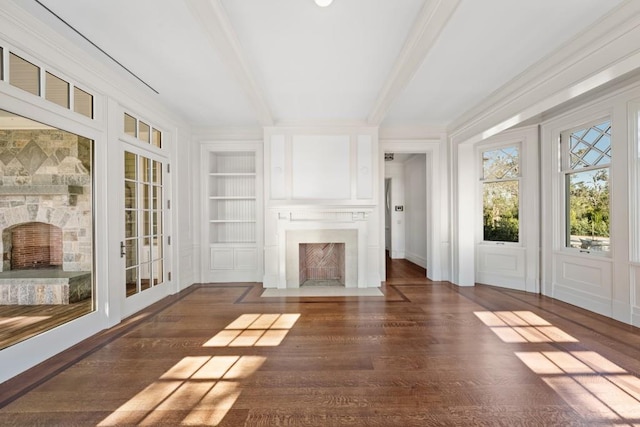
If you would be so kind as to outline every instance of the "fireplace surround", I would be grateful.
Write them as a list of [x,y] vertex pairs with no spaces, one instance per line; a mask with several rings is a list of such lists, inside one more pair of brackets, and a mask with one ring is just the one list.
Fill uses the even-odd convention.
[[367,287],[366,277],[367,261],[368,216],[370,212],[363,208],[345,208],[327,209],[311,208],[303,209],[279,210],[277,223],[278,241],[279,273],[277,283],[277,288],[300,288],[300,254],[299,245],[306,243],[339,243],[344,244],[344,286],[348,288],[363,288]]

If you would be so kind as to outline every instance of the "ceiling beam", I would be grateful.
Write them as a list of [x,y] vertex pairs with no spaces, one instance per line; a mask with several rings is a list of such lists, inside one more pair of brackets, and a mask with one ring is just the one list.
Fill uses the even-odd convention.
[[238,38],[220,0],[188,0],[187,5],[194,18],[208,37],[214,48],[220,55],[232,74],[245,92],[251,105],[255,111],[259,122],[264,126],[273,125],[274,121],[270,108],[263,91],[258,84],[255,79]]
[[400,53],[380,92],[370,113],[367,120],[369,124],[379,126],[392,104],[405,88],[414,76],[438,38],[441,32],[448,22],[461,0],[427,0],[418,14]]

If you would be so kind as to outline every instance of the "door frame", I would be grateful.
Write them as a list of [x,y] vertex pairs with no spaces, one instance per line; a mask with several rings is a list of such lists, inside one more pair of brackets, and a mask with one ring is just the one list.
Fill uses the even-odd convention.
[[442,146],[443,139],[427,139],[410,141],[394,140],[382,140],[379,144],[379,200],[379,219],[379,241],[384,243],[379,245],[380,249],[380,277],[386,278],[385,247],[385,199],[384,188],[385,172],[384,153],[414,153],[426,155],[426,196],[427,206],[426,212],[427,267],[426,277],[434,281],[448,280],[448,233],[448,228],[444,220],[448,215],[447,193],[442,191],[443,185],[447,185],[443,174],[446,169],[440,166],[446,164],[446,158],[442,158],[443,153]]

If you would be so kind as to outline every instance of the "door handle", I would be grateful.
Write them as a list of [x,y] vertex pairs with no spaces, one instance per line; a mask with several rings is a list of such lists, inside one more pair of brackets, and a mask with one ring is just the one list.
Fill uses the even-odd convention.
[[125,245],[123,241],[121,241],[120,246],[120,254],[121,258],[125,256],[126,254]]

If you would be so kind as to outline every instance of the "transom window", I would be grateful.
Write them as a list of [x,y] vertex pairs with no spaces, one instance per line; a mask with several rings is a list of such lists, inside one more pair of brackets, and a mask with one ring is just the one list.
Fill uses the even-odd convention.
[[0,80],[7,80],[10,85],[37,96],[43,98],[64,108],[68,109],[92,119],[94,116],[93,95],[83,90],[66,80],[36,64],[25,59],[13,52],[8,52],[8,63],[3,62],[4,52],[0,46]]
[[123,129],[125,134],[156,147],[162,148],[162,132],[130,114],[124,112],[123,121]]
[[566,131],[561,134],[561,143],[568,142],[562,145],[562,172],[564,176],[565,188],[565,215],[566,237],[565,246],[569,248],[577,248],[586,253],[593,251],[602,252],[609,252],[610,242],[610,196],[609,179],[611,159],[611,119],[606,119],[584,125],[576,129]]
[[482,152],[482,174],[483,212],[483,241],[519,242],[519,222],[520,150],[519,145],[511,145]]

